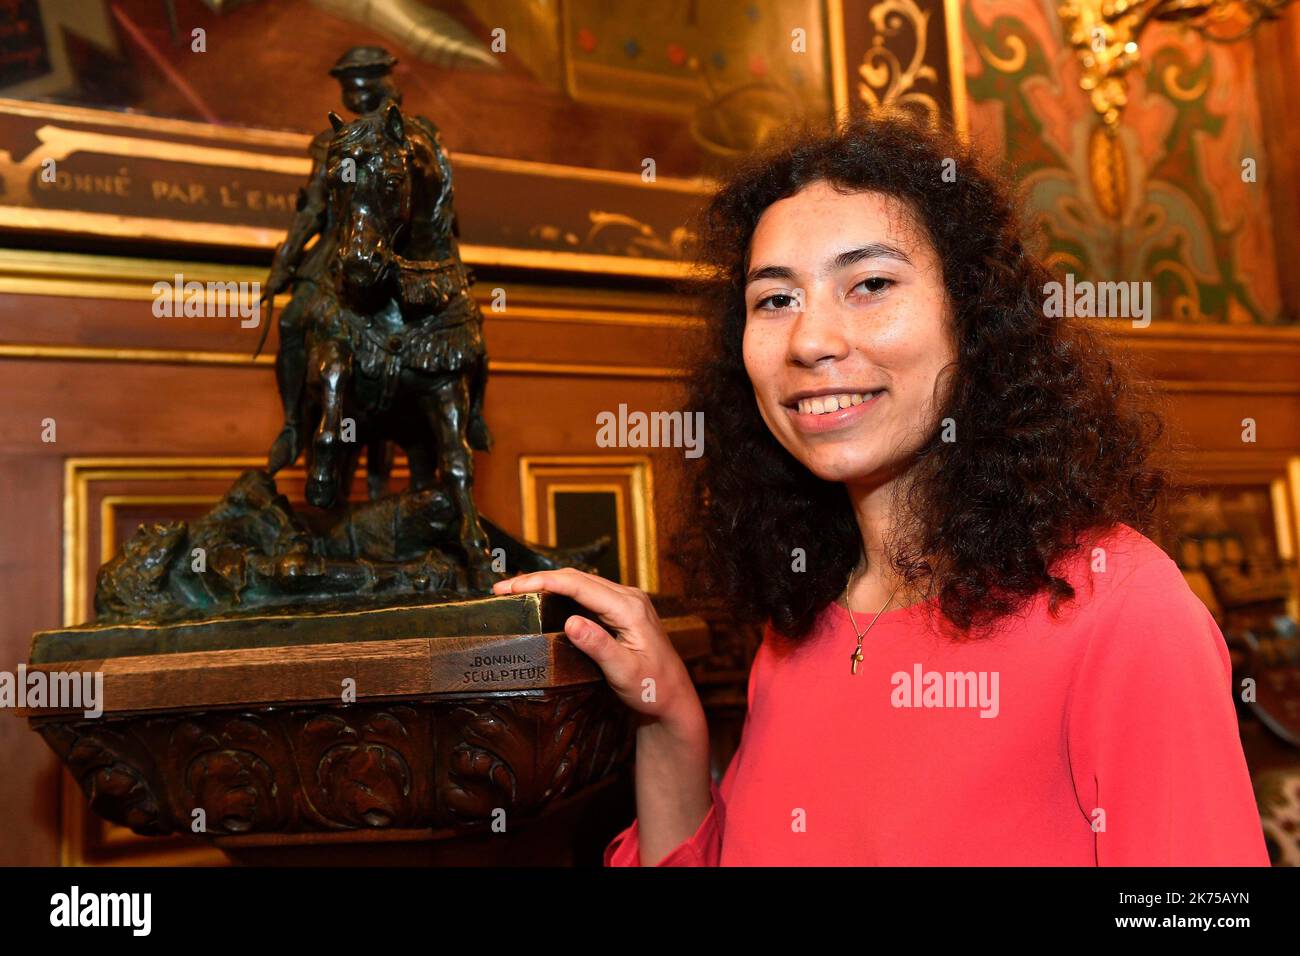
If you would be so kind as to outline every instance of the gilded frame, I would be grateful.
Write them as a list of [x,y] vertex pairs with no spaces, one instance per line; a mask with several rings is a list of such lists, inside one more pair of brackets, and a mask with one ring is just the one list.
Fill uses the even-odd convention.
[[519,469],[524,537],[540,544],[555,545],[555,493],[565,491],[606,492],[614,494],[619,521],[615,544],[619,558],[621,580],[649,592],[656,592],[659,586],[658,555],[652,460],[647,456],[603,455],[521,455]]

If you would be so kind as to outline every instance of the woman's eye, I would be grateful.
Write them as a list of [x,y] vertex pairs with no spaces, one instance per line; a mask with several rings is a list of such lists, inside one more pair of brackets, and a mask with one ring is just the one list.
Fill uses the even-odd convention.
[[858,283],[855,289],[860,288],[864,288],[869,295],[879,295],[895,284],[894,280],[879,276],[875,277],[870,277]]
[[756,304],[756,308],[760,310],[779,311],[794,306],[796,302],[796,298],[793,294],[781,293],[775,293],[759,300]]

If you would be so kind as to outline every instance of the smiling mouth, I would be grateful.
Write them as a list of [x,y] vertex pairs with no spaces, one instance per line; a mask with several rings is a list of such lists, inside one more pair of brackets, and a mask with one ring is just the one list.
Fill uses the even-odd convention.
[[872,399],[884,390],[859,393],[844,393],[800,399],[786,407],[803,415],[819,415],[828,414],[862,404]]

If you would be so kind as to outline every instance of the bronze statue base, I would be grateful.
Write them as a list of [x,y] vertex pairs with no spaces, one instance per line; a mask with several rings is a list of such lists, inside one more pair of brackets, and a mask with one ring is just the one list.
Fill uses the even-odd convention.
[[363,605],[346,610],[264,612],[161,624],[147,623],[88,624],[35,633],[30,660],[35,664],[159,654],[420,638],[442,638],[539,635],[562,630],[568,615],[585,612],[572,600],[556,595],[538,593],[484,597],[396,607],[367,607]]
[[[30,671],[104,673],[103,716],[92,720],[73,710],[28,710],[24,714],[72,772],[96,813],[144,835],[189,834],[211,841],[238,859],[314,856],[357,845],[428,843],[467,836],[487,845],[614,776],[630,754],[634,719],[604,683],[598,670],[562,633],[563,621],[580,607],[555,595],[529,594],[375,610],[237,618],[166,625],[103,625],[42,632],[35,637]],[[708,653],[708,631],[703,622],[660,602],[665,625],[684,659]]]

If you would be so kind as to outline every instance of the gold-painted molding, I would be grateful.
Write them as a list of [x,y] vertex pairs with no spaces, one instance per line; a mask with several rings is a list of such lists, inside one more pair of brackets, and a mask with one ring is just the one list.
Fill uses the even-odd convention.
[[702,329],[706,324],[703,320],[686,316],[666,314],[598,311],[567,308],[545,308],[533,306],[513,306],[498,314],[486,309],[484,315],[499,319],[554,323],[583,323],[632,327],[647,327],[685,329]]
[[1285,471],[1293,453],[1290,449],[1244,448],[1233,450],[1219,450],[1215,451],[1191,450],[1185,453],[1179,463],[1181,470],[1191,475],[1209,477],[1197,477],[1194,482],[1210,484],[1266,484]]
[[964,68],[964,38],[961,21],[962,13],[959,0],[944,0],[945,26],[950,84],[951,107],[955,131],[962,142],[969,142],[968,96]]
[[1300,463],[1300,459],[1291,459],[1288,463],[1287,476],[1270,481],[1270,497],[1274,514],[1275,530],[1280,560],[1294,560],[1296,556],[1296,532],[1295,509],[1292,497],[1288,490],[1289,480],[1293,480],[1293,474]]
[[[1271,487],[1271,492],[1274,496],[1275,517],[1280,523],[1284,518],[1286,522],[1284,530],[1289,537],[1288,544],[1292,547],[1290,557],[1295,558],[1300,547],[1300,456],[1292,456],[1286,460],[1280,495],[1282,499],[1281,509],[1284,514],[1278,514],[1278,504],[1276,497],[1279,493],[1275,487]],[[1300,580],[1297,580],[1297,591],[1300,592]]]
[[[521,455],[519,462],[520,489],[525,539],[539,542],[539,514],[534,475],[539,471],[556,478],[580,478],[603,477],[613,474],[626,475],[631,494],[632,518],[637,530],[638,544],[637,558],[638,570],[635,586],[652,593],[658,590],[659,584],[656,517],[654,498],[653,464],[650,456],[602,455]],[[553,494],[548,494],[547,510],[549,528],[555,527]],[[574,489],[583,491],[595,489],[595,483],[583,484],[574,482]],[[620,532],[620,555],[627,553],[627,544]],[[627,567],[620,558],[621,569]]]
[[82,130],[69,130],[51,126],[38,128],[37,134],[43,145],[42,155],[61,161],[75,152],[83,150],[115,156],[154,159],[166,162],[234,169],[244,169],[306,177],[311,171],[310,157],[257,152],[220,146],[203,146],[170,140],[148,139]]
[[[263,282],[269,271],[266,267],[173,259],[158,259],[35,250],[0,248],[0,293],[73,297],[152,300],[155,296],[151,288],[157,281],[171,281],[177,273],[197,281],[228,281]],[[276,306],[289,301],[287,294],[276,298]]]
[[[264,282],[268,270],[257,266],[182,260],[165,260],[0,248],[0,294],[149,301],[156,298],[153,287],[158,280],[170,282],[177,273],[192,281]],[[613,291],[604,293],[599,290],[557,290],[547,287],[512,283],[500,287],[525,300],[549,300],[553,305],[509,306],[500,313],[490,308],[493,286],[481,281],[472,290],[486,316],[549,322],[582,322],[600,324],[681,328],[700,328],[704,321],[684,313],[647,311],[643,305],[636,309],[626,308],[626,300]],[[288,294],[277,295],[274,306],[282,310],[291,300]],[[590,305],[607,305],[606,309],[574,307],[573,300]],[[675,300],[666,296],[651,296],[667,305]]]
[[631,366],[603,364],[564,363],[494,360],[489,359],[489,373],[540,375],[565,375],[591,377],[660,379],[667,380],[684,378],[687,373],[684,369],[650,366]]
[[232,126],[219,126],[197,121],[156,117],[138,113],[0,97],[0,113],[57,121],[61,120],[189,137],[306,152],[312,137],[307,134]]
[[1157,384],[1163,391],[1172,393],[1233,394],[1273,395],[1300,395],[1300,383],[1287,381],[1277,382],[1254,382],[1238,380],[1159,380]]
[[284,231],[216,223],[201,223],[68,210],[53,210],[30,207],[0,206],[0,227],[24,230],[82,234],[88,233],[112,238],[145,239],[247,248],[274,249],[283,239]]
[[[293,150],[302,155],[291,158],[300,163],[310,163],[307,154],[313,138],[311,134],[246,127],[220,126],[189,120],[154,117],[133,113],[31,101],[0,97],[0,112],[33,118],[70,121],[283,150]],[[447,152],[453,162],[464,167],[568,180],[578,180],[656,190],[666,189],[691,195],[707,195],[716,188],[716,182],[708,177],[657,177],[654,183],[646,183],[638,172],[624,172],[463,152]]]
[[1212,344],[1215,349],[1250,351],[1266,346],[1271,352],[1279,348],[1289,349],[1300,346],[1300,324],[1292,325],[1236,324],[1209,322],[1183,322],[1157,319],[1144,329],[1134,328],[1130,319],[1090,319],[1089,322],[1112,339],[1137,348],[1159,348],[1171,343],[1176,344],[1183,343]]
[[255,358],[248,354],[221,351],[52,345],[19,343],[0,343],[0,359],[54,361],[118,362],[142,364],[166,364],[255,368],[273,365],[275,357],[265,354]]
[[[1279,557],[1295,562],[1297,555],[1296,549],[1300,546],[1300,456],[1293,456],[1287,460],[1283,479],[1270,484],[1270,495],[1272,499],[1279,551]],[[1300,615],[1300,565],[1293,564],[1293,581],[1292,592],[1287,603],[1287,614],[1294,619]],[[1289,553],[1283,553],[1284,548],[1289,549]]]
[[[274,356],[262,355],[254,359],[250,355],[216,351],[37,345],[22,343],[0,343],[0,359],[55,361],[86,361],[219,366],[257,368],[274,364]],[[609,364],[498,360],[489,359],[489,373],[501,375],[547,375],[631,379],[678,379],[687,375],[685,370],[666,367]]]
[[[74,234],[90,233],[113,238],[162,240],[169,242],[273,250],[283,241],[285,231],[248,226],[124,216],[111,214],[0,205],[0,227]],[[462,260],[471,265],[510,267],[648,278],[687,279],[692,275],[693,264],[677,260],[505,247],[464,243],[459,246]]]
[[832,83],[832,102],[834,117],[837,125],[848,118],[850,111],[850,104],[848,86],[846,42],[844,24],[843,0],[826,0],[825,9],[829,57]]
[[694,267],[692,263],[675,260],[616,256],[599,254],[544,250],[518,249],[503,247],[460,244],[461,258],[470,265],[482,265],[568,271],[597,274],[626,275],[648,278],[686,279],[692,275]]

